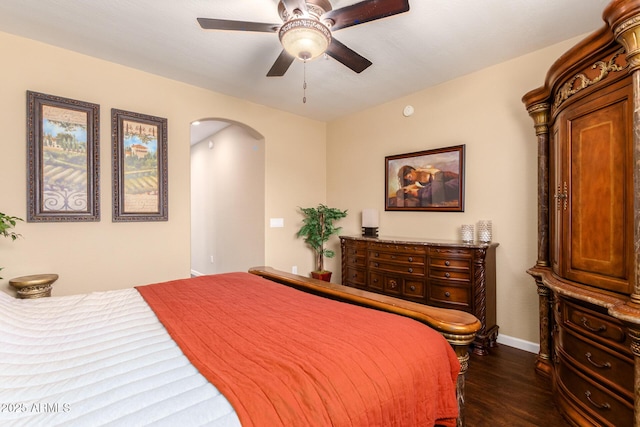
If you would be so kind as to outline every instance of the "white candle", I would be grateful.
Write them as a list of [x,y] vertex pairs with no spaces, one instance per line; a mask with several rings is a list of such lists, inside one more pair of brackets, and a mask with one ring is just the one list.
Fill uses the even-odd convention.
[[369,209],[363,209],[362,214],[362,227],[369,228],[374,228],[378,227],[378,212],[376,209],[372,209],[368,208]]

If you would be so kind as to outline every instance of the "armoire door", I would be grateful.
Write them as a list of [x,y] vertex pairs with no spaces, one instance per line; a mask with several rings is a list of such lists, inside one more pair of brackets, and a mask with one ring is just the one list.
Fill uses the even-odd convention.
[[558,115],[552,138],[553,149],[551,175],[553,186],[551,190],[553,200],[550,205],[554,212],[551,216],[552,238],[552,263],[562,277],[581,283],[620,293],[631,294],[633,271],[633,173],[632,167],[633,147],[631,134],[632,130],[632,88],[627,79],[600,90],[600,96],[590,96],[587,100],[577,101]]

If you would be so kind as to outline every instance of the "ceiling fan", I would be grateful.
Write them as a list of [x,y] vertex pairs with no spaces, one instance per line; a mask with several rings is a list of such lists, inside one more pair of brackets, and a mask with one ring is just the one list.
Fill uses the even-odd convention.
[[314,59],[325,53],[357,73],[361,72],[369,67],[372,63],[334,38],[332,32],[345,28],[409,11],[409,0],[366,0],[334,10],[329,0],[280,0],[278,4],[278,12],[283,22],[282,24],[275,24],[207,18],[196,18],[203,29],[219,30],[266,32],[277,32],[283,49],[268,73],[267,77],[283,76],[296,58],[305,61]]

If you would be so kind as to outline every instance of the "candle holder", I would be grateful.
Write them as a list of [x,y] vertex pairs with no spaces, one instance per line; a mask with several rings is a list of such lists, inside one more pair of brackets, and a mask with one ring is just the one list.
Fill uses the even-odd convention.
[[365,237],[370,237],[377,238],[378,236],[378,227],[362,227],[362,236]]
[[470,224],[463,224],[465,225],[461,225],[461,238],[464,243],[473,243],[474,239],[474,225]]
[[379,218],[378,211],[375,209],[368,208],[362,210],[362,236],[369,237],[378,238],[378,228]]
[[478,223],[478,227],[477,231],[478,235],[478,240],[483,243],[487,243],[491,242],[492,236],[492,225],[491,220],[480,220]]

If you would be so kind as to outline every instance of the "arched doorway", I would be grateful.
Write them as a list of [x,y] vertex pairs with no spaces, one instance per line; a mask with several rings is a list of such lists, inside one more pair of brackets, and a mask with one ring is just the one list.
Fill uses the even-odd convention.
[[204,119],[191,126],[191,275],[213,274],[234,271],[247,271],[250,267],[264,264],[265,208],[265,147],[264,138],[254,130],[243,124],[219,119]]

